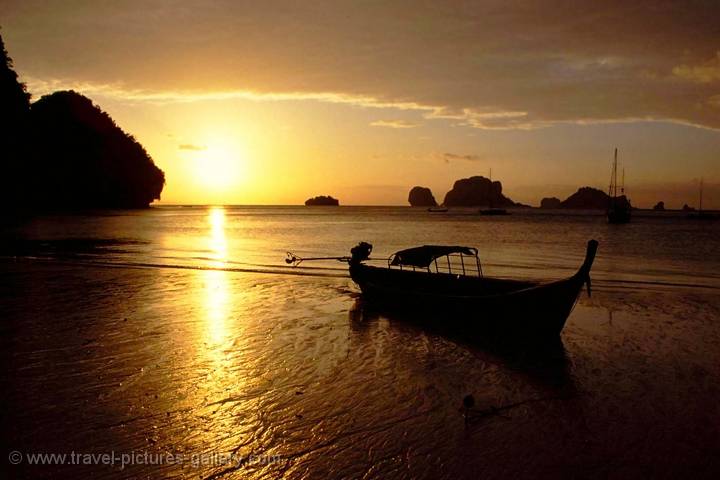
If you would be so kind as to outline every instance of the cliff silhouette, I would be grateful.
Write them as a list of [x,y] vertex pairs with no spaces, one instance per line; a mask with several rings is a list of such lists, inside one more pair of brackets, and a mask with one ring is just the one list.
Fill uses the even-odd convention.
[[482,176],[475,176],[458,180],[454,183],[453,187],[446,195],[443,204],[446,206],[478,206],[497,207],[502,208],[506,207],[523,206],[514,202],[502,194],[502,184],[498,181],[492,181]]
[[64,91],[45,96],[31,106],[31,117],[34,137],[38,139],[34,160],[43,173],[38,182],[39,196],[44,202],[60,203],[63,208],[145,208],[154,200],[159,198],[165,181],[164,174],[155,164],[139,142],[119,128],[112,119],[89,99],[73,91]]
[[0,186],[0,200],[5,205],[9,204],[14,205],[21,197],[21,184],[18,180],[25,177],[24,160],[27,155],[28,145],[27,135],[30,110],[30,96],[27,92],[25,85],[19,82],[17,74],[13,69],[13,63],[6,50],[1,35],[0,37],[0,143],[3,173],[2,177],[4,180]]
[[437,203],[430,189],[426,187],[416,186],[411,189],[409,193],[408,200],[411,206],[432,207],[437,206]]
[[54,92],[32,104],[23,84],[19,82],[0,37],[2,48],[2,63],[0,67],[0,113],[6,174],[3,178],[4,199],[24,213],[33,213],[38,211],[107,208],[142,208],[159,198],[165,183],[164,173],[159,169],[139,142],[116,125],[114,121],[88,98],[73,91]]

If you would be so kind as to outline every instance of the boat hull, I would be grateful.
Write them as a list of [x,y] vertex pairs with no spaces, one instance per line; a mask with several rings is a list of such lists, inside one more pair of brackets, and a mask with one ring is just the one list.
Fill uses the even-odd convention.
[[629,223],[631,219],[631,215],[630,210],[626,209],[613,209],[609,210],[607,214],[608,222],[612,224],[620,224]]
[[559,336],[585,284],[589,284],[589,274],[597,247],[597,242],[591,241],[583,264],[576,274],[563,280],[541,284],[534,282],[472,277],[442,273],[384,268],[358,262],[350,264],[350,275],[362,292],[363,300],[380,309],[396,312],[466,333],[497,333],[529,338],[555,337]]
[[489,216],[499,216],[510,215],[510,214],[507,210],[503,209],[494,209],[490,208],[492,209],[484,209],[479,211],[480,215]]

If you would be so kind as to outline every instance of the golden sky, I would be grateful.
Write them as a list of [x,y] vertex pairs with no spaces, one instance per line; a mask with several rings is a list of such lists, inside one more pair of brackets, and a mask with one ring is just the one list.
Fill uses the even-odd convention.
[[52,90],[72,88],[90,97],[126,131],[136,136],[167,175],[162,203],[297,204],[314,195],[331,194],[346,204],[406,204],[408,190],[415,185],[429,186],[440,201],[457,178],[492,173],[513,200],[536,205],[543,196],[565,197],[584,184],[607,189],[613,148],[618,147],[627,175],[628,192],[635,205],[648,208],[661,199],[671,208],[697,203],[698,181],[705,177],[705,206],[720,208],[720,4],[715,1],[390,2],[386,1],[253,2],[231,1],[5,1],[0,4],[2,34],[17,71],[35,98]]

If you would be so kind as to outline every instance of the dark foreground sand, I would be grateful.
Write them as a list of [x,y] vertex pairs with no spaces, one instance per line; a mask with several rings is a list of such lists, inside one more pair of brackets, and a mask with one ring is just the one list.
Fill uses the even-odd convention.
[[[150,268],[114,268],[26,261],[0,264],[1,391],[4,478],[277,478],[468,478],[559,477],[602,478],[655,477],[717,478],[720,473],[720,297],[716,289],[643,288],[610,290],[597,284],[591,301],[585,296],[572,314],[560,344],[541,354],[475,345],[363,310],[350,279]],[[464,395],[473,393],[479,412],[467,426],[459,409]],[[36,452],[66,454],[42,466],[30,465]],[[490,407],[510,407],[485,415]]]

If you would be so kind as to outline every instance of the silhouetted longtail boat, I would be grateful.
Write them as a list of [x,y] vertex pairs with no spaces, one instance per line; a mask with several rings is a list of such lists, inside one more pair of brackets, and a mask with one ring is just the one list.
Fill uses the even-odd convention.
[[[365,301],[381,308],[403,312],[421,312],[423,316],[466,331],[490,331],[527,337],[559,336],[585,284],[590,295],[590,271],[598,246],[598,241],[589,240],[585,258],[577,273],[566,279],[545,283],[484,277],[477,250],[471,247],[426,245],[396,252],[388,258],[387,266],[381,267],[366,264],[372,250],[371,244],[362,242],[351,250],[351,257],[327,257],[349,262],[350,277],[360,288]],[[295,265],[306,260],[289,253],[287,262]]]

